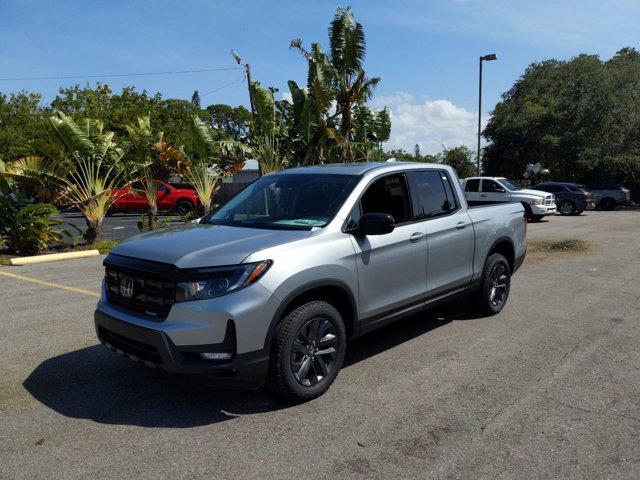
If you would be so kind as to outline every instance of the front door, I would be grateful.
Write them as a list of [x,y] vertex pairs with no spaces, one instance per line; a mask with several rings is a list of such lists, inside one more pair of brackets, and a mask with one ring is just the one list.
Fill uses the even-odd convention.
[[387,311],[402,307],[423,298],[426,290],[427,252],[425,235],[421,223],[412,223],[411,207],[405,174],[393,174],[381,177],[370,184],[352,213],[352,221],[357,222],[360,214],[373,213],[387,213],[393,215],[395,222],[395,230],[385,235],[351,236],[355,248],[359,290],[359,307],[360,317],[364,319],[370,318]]
[[484,179],[482,180],[480,196],[481,201],[493,203],[510,201],[510,195],[503,186],[496,181],[491,179]]

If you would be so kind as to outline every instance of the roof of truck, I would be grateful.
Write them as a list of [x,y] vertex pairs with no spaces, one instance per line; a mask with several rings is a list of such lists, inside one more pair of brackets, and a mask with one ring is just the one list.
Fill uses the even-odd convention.
[[297,167],[284,170],[277,173],[296,174],[330,174],[353,175],[362,175],[372,170],[377,169],[389,168],[401,166],[417,168],[425,166],[433,167],[439,165],[417,162],[356,162],[354,163],[336,163],[320,165]]

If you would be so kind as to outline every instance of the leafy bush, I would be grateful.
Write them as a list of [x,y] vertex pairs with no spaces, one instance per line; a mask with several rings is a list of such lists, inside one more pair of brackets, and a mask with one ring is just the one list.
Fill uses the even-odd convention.
[[31,254],[49,247],[52,243],[61,242],[63,233],[70,234],[61,226],[62,221],[52,218],[59,214],[58,210],[50,204],[26,204],[26,198],[15,190],[8,194],[0,194],[0,243],[11,253]]

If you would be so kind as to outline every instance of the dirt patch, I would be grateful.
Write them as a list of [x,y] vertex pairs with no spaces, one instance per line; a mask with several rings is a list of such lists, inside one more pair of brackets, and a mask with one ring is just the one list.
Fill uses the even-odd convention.
[[527,255],[526,259],[528,264],[533,264],[560,257],[583,254],[596,248],[592,243],[580,239],[566,238],[564,239],[543,239],[527,242]]
[[577,253],[584,252],[590,249],[591,245],[590,243],[584,240],[576,239],[544,239],[528,242],[528,246],[529,252],[536,253],[534,252],[547,253]]

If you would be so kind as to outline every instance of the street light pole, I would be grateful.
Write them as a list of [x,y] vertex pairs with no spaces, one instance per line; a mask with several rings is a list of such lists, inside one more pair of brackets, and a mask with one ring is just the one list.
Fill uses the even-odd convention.
[[[247,62],[244,66],[246,72],[247,80],[249,95],[250,105],[252,116],[255,122],[255,110],[252,91],[251,86],[252,85],[251,78],[251,73],[250,66]],[[239,65],[241,64],[241,58],[234,49],[230,51],[232,55]]]
[[480,163],[481,141],[481,120],[482,98],[482,61],[490,61],[497,60],[497,54],[488,54],[490,55],[479,56],[479,82],[478,113],[477,141],[477,176],[480,176]]

